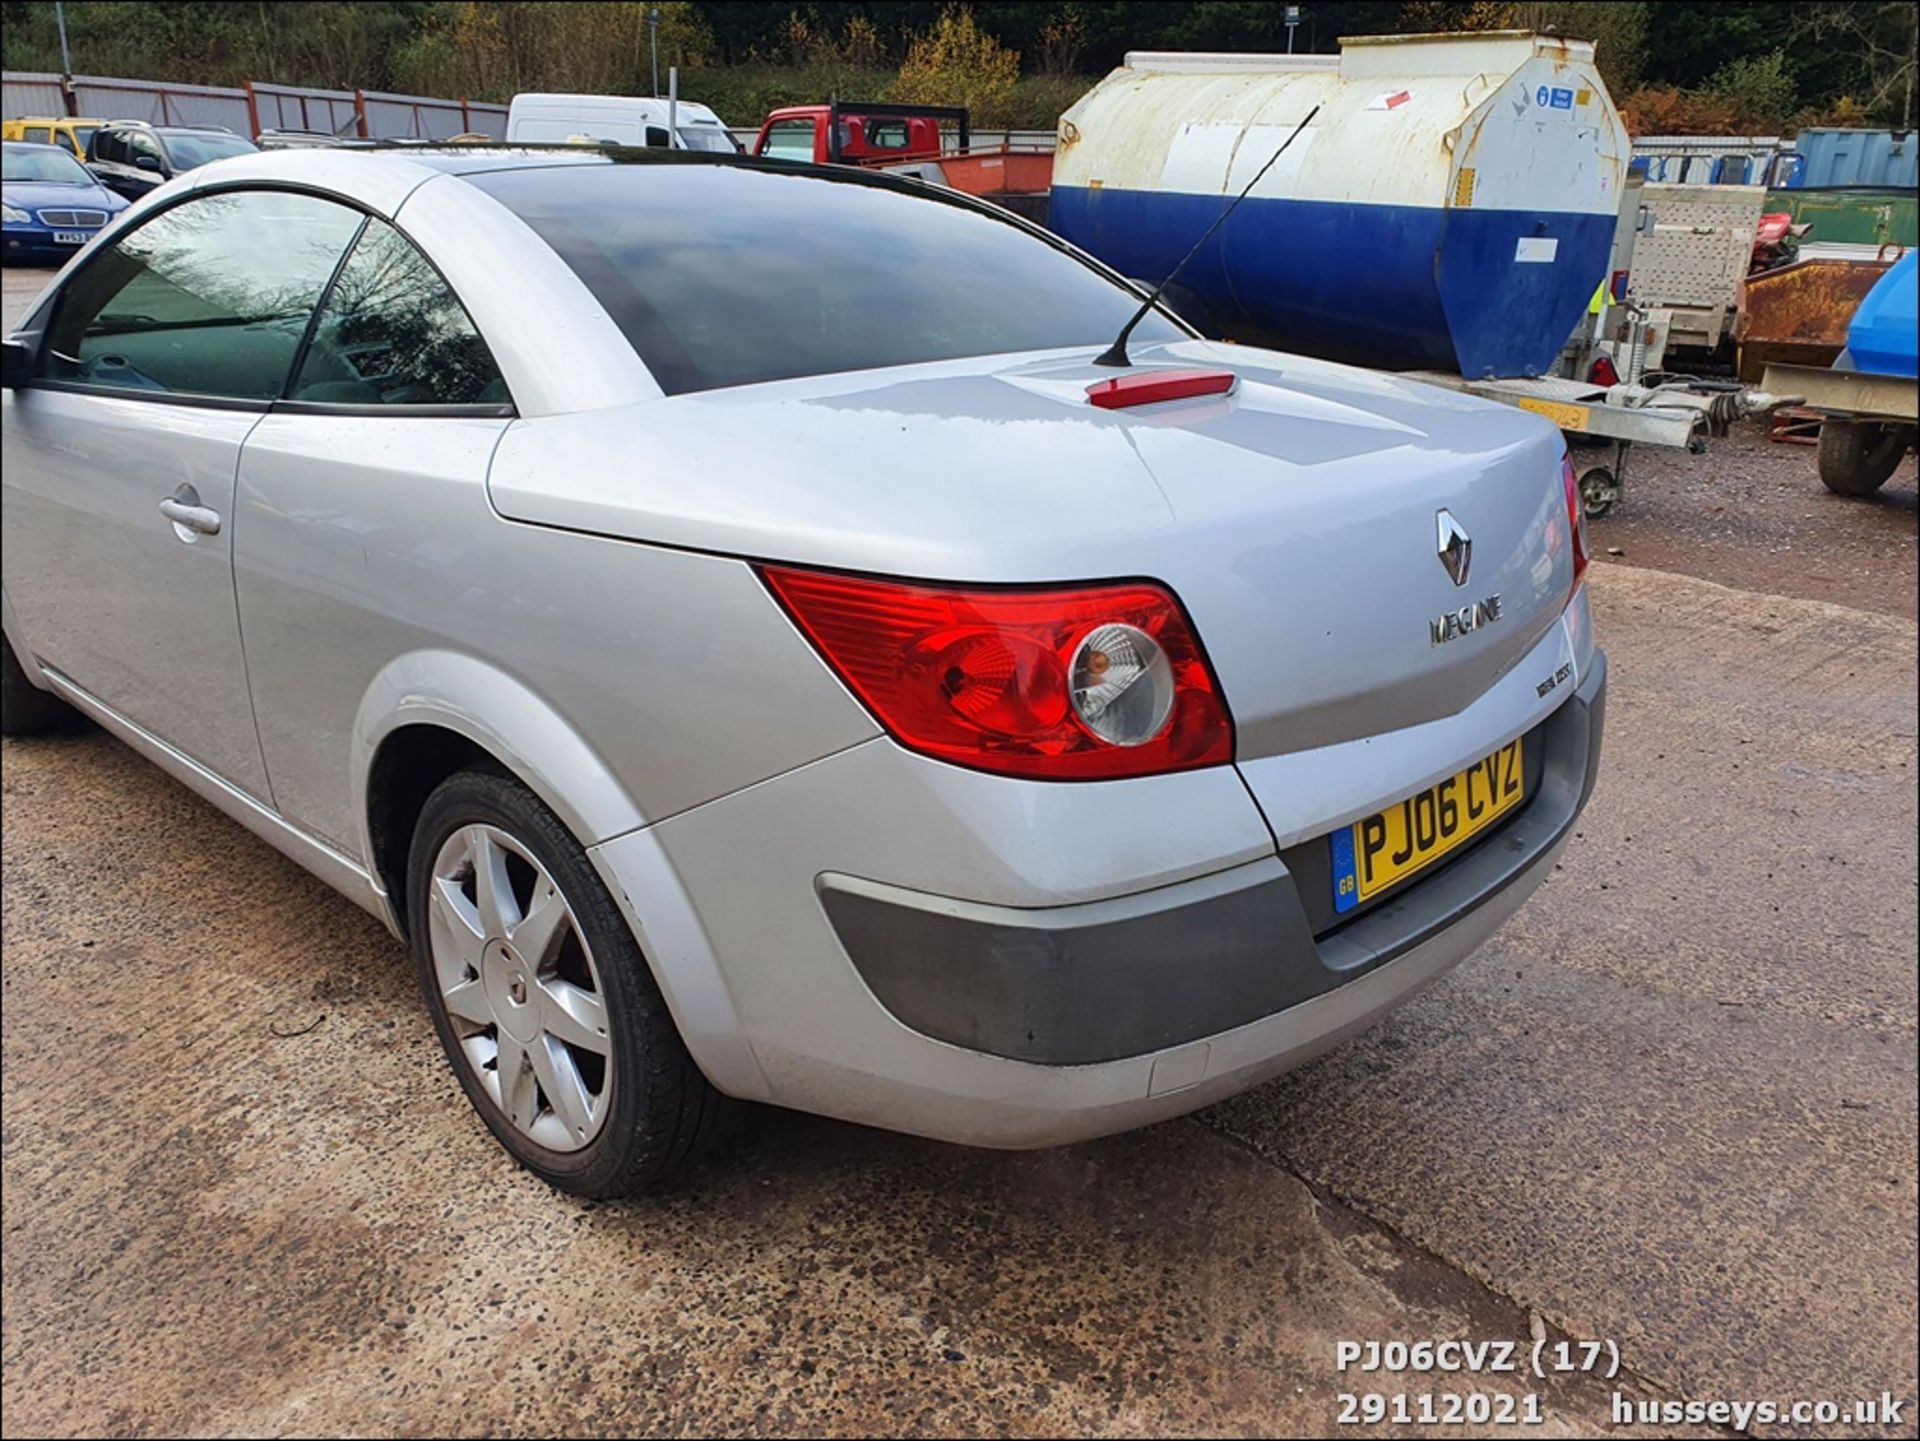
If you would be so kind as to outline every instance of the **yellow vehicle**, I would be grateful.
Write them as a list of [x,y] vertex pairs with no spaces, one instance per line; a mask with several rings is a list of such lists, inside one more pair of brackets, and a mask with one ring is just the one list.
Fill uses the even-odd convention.
[[0,124],[0,139],[36,143],[60,144],[69,148],[83,162],[86,158],[87,145],[94,131],[107,122],[101,119],[57,117],[32,117],[20,119],[9,119]]

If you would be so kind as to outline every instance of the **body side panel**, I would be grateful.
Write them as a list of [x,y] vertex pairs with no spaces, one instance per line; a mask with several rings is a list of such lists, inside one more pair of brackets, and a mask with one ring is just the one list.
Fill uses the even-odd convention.
[[54,670],[43,674],[47,688],[215,807],[381,921],[397,938],[401,933],[395,913],[369,872],[355,858],[290,824],[261,801],[253,798],[149,731],[126,718]]
[[478,419],[273,414],[263,420],[244,451],[237,511],[238,587],[262,724],[282,804],[290,820],[351,851],[363,846],[365,768],[380,740],[401,724],[434,720],[502,754],[590,844],[872,737],[874,724],[816,658],[745,564],[504,521],[486,503],[486,463],[508,422]]

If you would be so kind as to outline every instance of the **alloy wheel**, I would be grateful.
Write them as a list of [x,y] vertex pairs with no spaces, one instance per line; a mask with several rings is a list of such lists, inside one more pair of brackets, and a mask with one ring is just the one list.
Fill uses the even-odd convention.
[[499,827],[476,822],[450,833],[435,858],[428,904],[430,949],[440,995],[463,1054],[491,1098],[513,1127],[539,1146],[558,1152],[576,1151],[590,1144],[606,1121],[612,1092],[612,1042],[600,975],[575,913],[543,865],[519,842]]

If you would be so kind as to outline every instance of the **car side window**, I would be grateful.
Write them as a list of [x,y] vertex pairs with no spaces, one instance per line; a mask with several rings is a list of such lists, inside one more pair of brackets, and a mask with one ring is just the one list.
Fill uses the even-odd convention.
[[52,131],[50,127],[44,126],[27,126],[24,131],[24,140],[28,142],[46,144],[52,144]]
[[865,137],[869,146],[876,149],[905,150],[908,145],[908,128],[904,121],[869,122],[865,128]]
[[270,401],[281,396],[318,299],[363,221],[360,213],[331,201],[283,191],[227,191],[193,198],[155,214],[86,265],[62,289],[37,364],[39,378],[131,392]]
[[97,133],[91,145],[89,158],[97,162],[110,163],[119,163],[124,156],[121,150],[119,131],[102,131]]
[[374,218],[368,224],[323,303],[306,358],[288,400],[355,406],[406,405],[507,405],[510,396],[491,355],[463,306],[424,255],[394,227]]
[[125,151],[124,162],[136,166],[142,156],[150,156],[164,168],[164,157],[161,149],[154,137],[143,132],[129,131],[122,134],[122,143]]
[[810,119],[778,121],[769,127],[765,147],[761,153],[768,157],[807,161],[814,159],[815,120]]

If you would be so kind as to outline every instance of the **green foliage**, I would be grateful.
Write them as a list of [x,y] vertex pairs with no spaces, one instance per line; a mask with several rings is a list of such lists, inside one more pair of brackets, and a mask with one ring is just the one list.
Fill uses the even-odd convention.
[[595,93],[648,93],[652,84],[653,35],[649,17],[657,12],[659,60],[663,86],[667,67],[705,64],[712,54],[712,38],[700,13],[686,0],[601,0],[523,0],[505,4],[457,0],[432,6],[419,30],[394,54],[394,68],[405,89],[504,102],[523,89]]
[[901,102],[967,106],[981,124],[1006,124],[1008,104],[1020,77],[1020,55],[979,29],[970,10],[962,7],[943,11],[930,32],[914,40],[891,90],[891,98]]
[[1797,91],[1783,52],[1776,50],[1765,55],[1742,57],[1729,61],[1712,75],[1704,88],[1707,94],[1725,104],[1732,115],[1734,124],[1752,133],[1776,133],[1789,127],[1797,105]]
[[1595,42],[1595,63],[1613,96],[1623,95],[1638,82],[1645,63],[1649,4],[1642,0],[1408,0],[1401,14],[1404,27],[1411,31],[1443,31],[1528,29],[1554,32]]
[[[660,66],[680,65],[684,90],[738,124],[754,123],[770,104],[898,95],[972,99],[983,123],[1042,127],[1130,49],[1284,50],[1284,6],[1261,0],[973,0],[970,12],[950,12],[943,0],[660,0]],[[168,0],[70,0],[65,8],[75,70],[84,73],[227,85],[250,79],[345,88],[394,89],[501,100],[524,88],[644,93],[651,87],[649,0]],[[1298,50],[1332,52],[1343,35],[1543,25],[1596,41],[1596,61],[1614,94],[1671,120],[1729,125],[1731,113],[1787,125],[1800,115],[1856,115],[1860,124],[1914,124],[1916,6],[1908,0],[1308,0],[1295,39]],[[61,62],[51,0],[0,0],[0,44],[7,69],[58,70]]]
[[862,69],[838,63],[793,65],[776,62],[753,61],[689,71],[681,75],[681,95],[709,106],[730,123],[743,126],[754,125],[772,109],[790,105],[822,103],[831,100],[884,100],[897,72],[891,68]]

